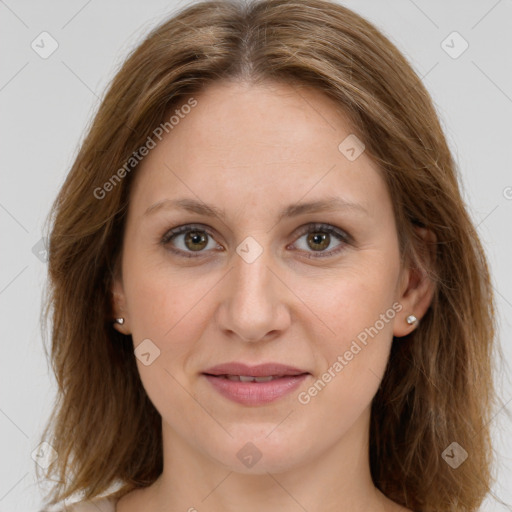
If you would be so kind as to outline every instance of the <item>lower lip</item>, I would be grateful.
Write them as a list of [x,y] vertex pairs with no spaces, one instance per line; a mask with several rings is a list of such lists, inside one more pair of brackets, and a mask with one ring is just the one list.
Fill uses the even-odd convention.
[[218,392],[225,397],[235,402],[246,405],[264,405],[273,402],[295,390],[304,380],[309,374],[304,374],[293,376],[286,376],[266,382],[249,382],[233,381],[223,377],[218,377],[204,374],[207,379]]

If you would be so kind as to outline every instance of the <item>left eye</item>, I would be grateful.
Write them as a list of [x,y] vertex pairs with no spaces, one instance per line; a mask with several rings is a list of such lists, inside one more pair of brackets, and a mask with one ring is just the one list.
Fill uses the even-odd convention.
[[[306,243],[314,252],[321,253],[321,255],[305,255],[309,258],[326,257],[335,254],[341,251],[346,244],[350,243],[350,236],[345,232],[333,226],[325,224],[315,224],[307,226],[305,233],[304,230],[299,237],[299,239],[307,234]],[[338,239],[340,243],[337,248],[326,252],[324,251],[330,246],[333,236]]]
[[[213,247],[209,247],[214,250],[213,236],[211,233],[200,226],[186,225],[169,231],[163,236],[161,242],[163,246],[168,246],[171,251],[181,256],[188,257],[196,257],[201,255],[193,253],[205,252],[204,249],[208,249],[209,239],[210,237]],[[321,256],[313,255],[307,255],[308,258],[315,257],[323,257],[330,256],[340,251],[344,246],[351,241],[350,235],[342,230],[330,225],[324,224],[312,224],[307,226],[299,235],[299,240],[307,235],[306,241],[307,246],[315,252],[323,254]],[[331,244],[333,236],[340,241],[339,247],[328,252],[325,251]],[[174,242],[181,239],[183,247],[177,248]],[[218,249],[223,247],[217,245]],[[308,252],[306,247],[305,252]]]

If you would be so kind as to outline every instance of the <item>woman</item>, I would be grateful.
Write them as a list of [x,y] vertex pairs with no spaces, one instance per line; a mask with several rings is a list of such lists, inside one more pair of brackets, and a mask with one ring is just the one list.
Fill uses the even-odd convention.
[[45,477],[59,479],[46,504],[56,505],[81,492],[84,500],[71,510],[137,511],[220,510],[446,511],[477,510],[490,486],[489,408],[493,398],[490,370],[494,333],[493,299],[484,252],[461,198],[455,166],[427,91],[402,55],[376,28],[348,9],[325,0],[267,0],[245,4],[216,0],[196,3],[156,28],[128,59],[114,79],[54,206],[49,248],[52,324],[51,356],[59,387],[59,400],[44,436],[57,454]]

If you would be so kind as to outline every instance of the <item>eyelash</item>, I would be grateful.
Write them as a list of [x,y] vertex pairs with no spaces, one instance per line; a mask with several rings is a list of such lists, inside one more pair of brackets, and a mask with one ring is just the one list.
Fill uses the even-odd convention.
[[[345,244],[353,243],[350,235],[344,231],[328,224],[316,223],[306,225],[304,230],[299,233],[298,238],[300,238],[306,234],[319,232],[334,235],[342,244],[336,249],[327,252],[319,251],[316,253],[322,256],[310,255],[305,256],[308,258],[322,258],[334,255],[343,250]],[[178,235],[196,231],[201,233],[205,233],[214,240],[213,234],[202,226],[198,225],[189,224],[167,231],[161,239],[161,244],[167,246],[172,239]],[[197,256],[190,252],[172,248],[168,249],[182,257],[190,258],[203,257],[199,253],[205,251],[198,251]]]

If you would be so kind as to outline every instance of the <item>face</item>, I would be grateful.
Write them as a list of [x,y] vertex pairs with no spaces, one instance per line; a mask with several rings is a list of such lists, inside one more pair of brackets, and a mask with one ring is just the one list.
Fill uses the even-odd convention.
[[[415,295],[409,289],[409,272],[401,268],[397,234],[391,200],[381,174],[364,151],[360,154],[348,122],[333,102],[316,91],[273,84],[259,86],[218,82],[194,97],[197,103],[143,159],[133,184],[122,252],[121,273],[113,288],[116,313],[126,319],[118,329],[132,335],[141,381],[163,420],[164,442],[186,446],[199,457],[238,472],[274,472],[312,462],[321,455],[364,437],[371,402],[383,375],[393,338],[411,331],[404,318],[415,311]],[[300,204],[330,201],[330,208],[301,208]],[[208,214],[207,204],[216,214]]]

